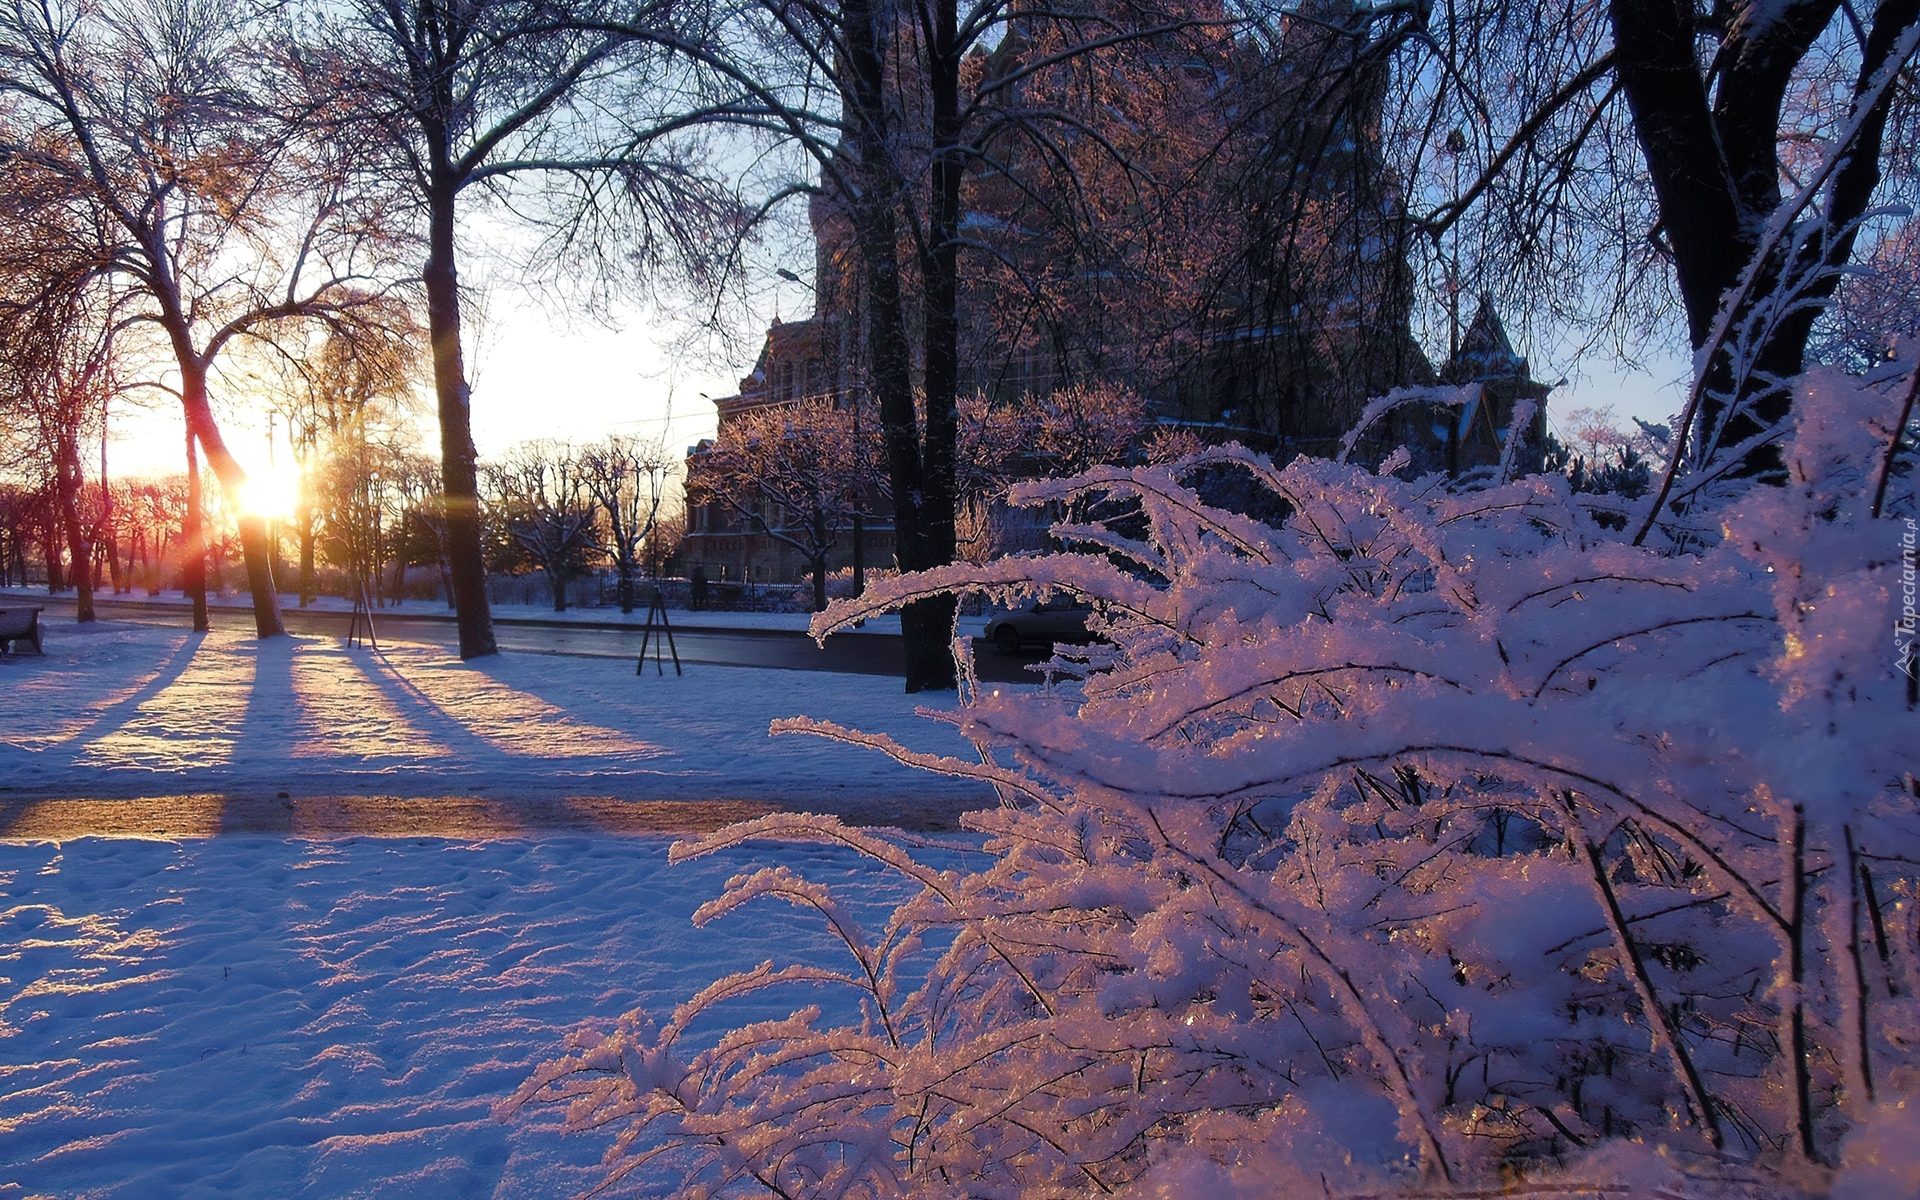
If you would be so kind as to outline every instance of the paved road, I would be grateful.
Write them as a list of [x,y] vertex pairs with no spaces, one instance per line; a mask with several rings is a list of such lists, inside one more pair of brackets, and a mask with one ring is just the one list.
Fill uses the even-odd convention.
[[[834,636],[821,649],[804,633],[772,630],[724,630],[691,626],[674,630],[674,644],[683,663],[702,663],[900,676],[904,672],[904,649],[899,635],[860,632]],[[633,660],[640,651],[643,635],[638,631],[578,624],[496,619],[496,638],[503,651]],[[381,640],[451,646],[457,645],[457,630],[449,619],[376,613],[376,627]],[[1011,657],[976,639],[976,667],[982,679],[991,682],[1030,682],[1037,678],[1026,666],[1044,660],[1045,654],[1030,652]],[[184,625],[186,609],[96,599],[96,610],[102,618]],[[284,616],[289,632],[339,637],[347,635],[349,615],[287,607]],[[209,616],[217,628],[251,629],[250,608],[214,608]],[[72,611],[72,596],[41,596],[35,602]],[[648,671],[653,672],[653,653],[649,648]],[[672,671],[671,657],[664,657],[665,670]]]

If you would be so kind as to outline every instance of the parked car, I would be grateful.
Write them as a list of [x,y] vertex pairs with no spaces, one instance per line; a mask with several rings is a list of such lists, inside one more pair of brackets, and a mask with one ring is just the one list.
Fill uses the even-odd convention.
[[1092,639],[1086,626],[1093,609],[1090,603],[1074,597],[1057,596],[1047,600],[1033,600],[1014,608],[996,607],[988,611],[989,620],[984,635],[1003,654],[1016,654],[1024,644],[1035,643],[1050,646],[1057,642],[1084,643]]

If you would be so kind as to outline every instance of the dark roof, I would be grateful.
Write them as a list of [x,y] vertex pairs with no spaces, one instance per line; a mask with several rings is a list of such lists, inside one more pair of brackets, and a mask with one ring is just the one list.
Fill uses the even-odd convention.
[[1526,379],[1530,373],[1526,360],[1516,354],[1489,295],[1482,293],[1474,318],[1461,338],[1458,348],[1441,373],[1443,378],[1454,383],[1493,379]]

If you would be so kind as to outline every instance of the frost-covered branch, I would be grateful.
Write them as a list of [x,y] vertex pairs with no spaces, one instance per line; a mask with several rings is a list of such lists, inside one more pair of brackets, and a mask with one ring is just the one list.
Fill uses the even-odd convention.
[[[777,871],[741,876],[703,918],[776,897],[817,915],[851,954],[803,978],[861,997],[859,1021],[823,1022],[814,1010],[736,1031],[659,1079],[657,1102],[609,1088],[608,1046],[642,1065],[683,1028],[589,1039],[543,1087],[601,1087],[582,1114],[641,1113],[689,1179],[722,1193],[731,1181],[803,1195],[943,1196],[1104,1194],[1248,1168],[1273,1195],[1420,1187],[1419,1180],[1551,1179],[1574,1156],[1648,1145],[1757,1162],[1795,1145],[1823,1171],[1855,1120],[1877,1119],[1854,1090],[1915,1071],[1911,917],[1881,901],[1920,892],[1920,798],[1911,787],[1906,680],[1885,643],[1900,587],[1897,520],[1873,514],[1876,466],[1890,429],[1884,382],[1820,372],[1795,381],[1794,425],[1780,436],[1788,487],[1699,491],[1693,519],[1720,537],[1683,554],[1641,546],[1594,520],[1561,477],[1524,478],[1464,492],[1304,457],[1282,467],[1237,447],[1022,486],[1013,497],[1074,512],[1055,532],[1073,551],[902,576],[816,616],[814,634],[941,592],[1070,593],[1096,605],[1084,678],[1044,690],[970,688],[938,718],[974,745],[978,763],[810,717],[778,722],[775,732],[824,736],[995,787],[1004,803],[964,818],[985,839],[985,865],[934,871],[902,842],[807,816],[770,817],[675,849],[679,858],[765,837],[834,842],[884,863],[920,889],[877,935],[856,932],[830,893]],[[1881,929],[1874,1024],[1860,1020],[1872,957],[1817,953],[1819,932],[1862,946],[1855,876]],[[618,1143],[617,1164],[654,1151],[645,1139]],[[771,965],[728,986],[747,990],[779,974]],[[1231,510],[1210,495],[1260,496]]]

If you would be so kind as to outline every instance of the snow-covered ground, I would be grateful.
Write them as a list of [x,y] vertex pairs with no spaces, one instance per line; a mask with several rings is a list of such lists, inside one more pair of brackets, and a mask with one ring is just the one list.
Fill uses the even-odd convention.
[[[670,868],[664,838],[558,838],[472,842],[425,839],[286,840],[246,835],[181,842],[89,838],[67,843],[0,843],[0,1197],[567,1197],[590,1187],[606,1138],[558,1135],[558,1112],[536,1108],[502,1125],[489,1112],[543,1060],[560,1056],[566,1030],[641,1006],[662,1014],[720,974],[771,959],[834,961],[820,928],[785,906],[760,905],[697,930],[688,918],[734,871],[775,860],[820,881],[852,885],[857,910],[902,897],[900,886],[844,852],[770,845]],[[735,1020],[772,1018],[815,996],[797,991],[736,1008]]]
[[741,799],[844,813],[881,823],[945,824],[958,809],[991,801],[979,787],[912,771],[871,752],[807,737],[769,737],[766,726],[779,716],[820,715],[952,754],[965,749],[946,727],[920,719],[895,678],[698,665],[679,675],[636,674],[622,661],[514,654],[463,663],[443,648],[405,644],[349,650],[336,638],[292,636],[261,641],[231,631],[197,635],[185,630],[107,620],[82,627],[58,616],[50,624],[45,657],[27,653],[0,660],[0,812],[10,797],[143,797],[193,794],[321,796],[480,797],[506,808],[531,798],[606,797],[629,801]]
[[[562,1197],[592,1186],[606,1138],[560,1137],[558,1112],[537,1109],[502,1125],[490,1112],[583,1021],[606,1023],[637,1005],[664,1012],[722,974],[770,959],[827,961],[833,950],[817,924],[782,906],[761,906],[698,930],[689,918],[736,871],[773,861],[844,888],[871,916],[905,891],[851,853],[769,844],[669,868],[665,835],[613,836],[621,811],[689,811],[656,801],[731,800],[845,812],[868,820],[939,826],[991,797],[844,745],[765,733],[775,716],[823,714],[939,749],[959,750],[945,727],[919,719],[892,678],[697,665],[684,676],[635,676],[624,662],[512,654],[465,665],[439,647],[347,649],[330,637],[255,638],[108,621],[80,627],[54,613],[45,654],[0,659],[0,1197],[415,1196]],[[78,837],[62,824],[79,808],[157,813],[174,838]],[[379,831],[435,832],[436,815],[460,815],[461,836],[351,836],[356,812]],[[738,1005],[729,1020],[771,1018],[812,997],[795,992]],[[215,834],[263,808],[286,811],[274,834]],[[587,833],[528,835],[562,809]]]

